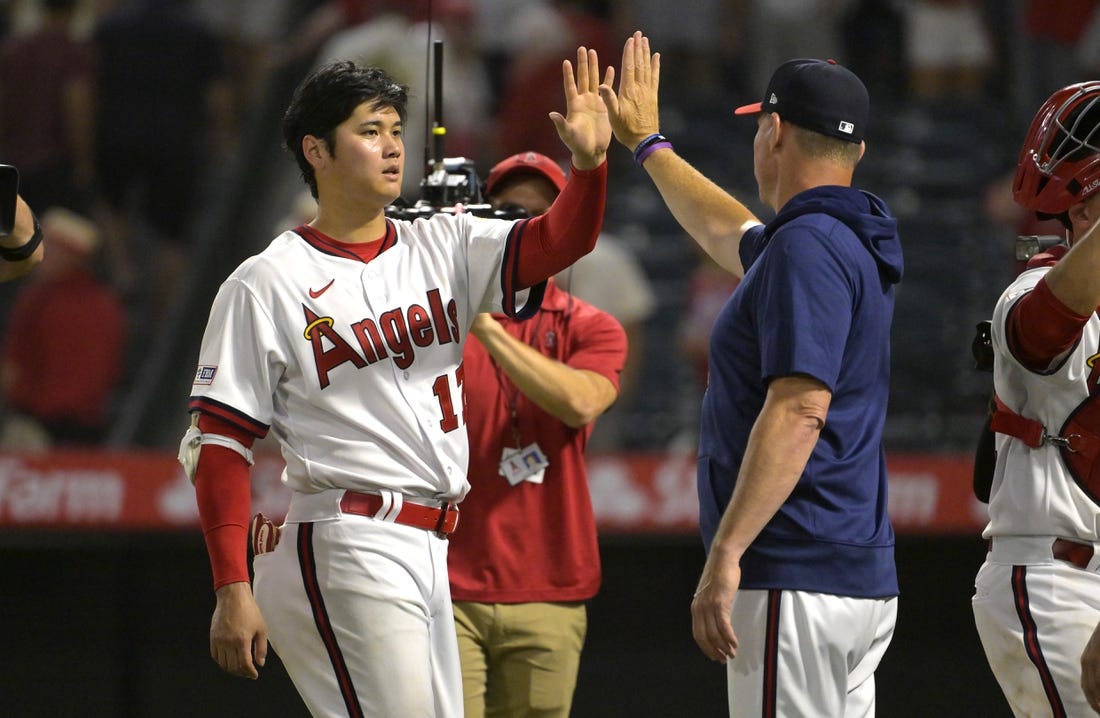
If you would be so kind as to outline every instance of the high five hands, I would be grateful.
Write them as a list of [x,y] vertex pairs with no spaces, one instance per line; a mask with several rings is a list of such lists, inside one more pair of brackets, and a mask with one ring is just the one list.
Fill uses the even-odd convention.
[[595,50],[578,47],[575,72],[570,60],[564,60],[562,65],[563,83],[566,100],[566,116],[554,111],[549,114],[560,137],[573,153],[573,164],[579,169],[592,169],[604,161],[612,135],[631,151],[644,139],[659,131],[658,91],[660,74],[660,54],[651,52],[648,37],[637,31],[625,41],[618,92],[612,88],[616,73],[612,66],[607,67],[601,84],[598,56]]
[[616,139],[631,151],[644,139],[659,131],[658,92],[660,73],[660,53],[651,53],[648,37],[637,31],[626,41],[623,52],[618,94],[612,89],[611,82],[607,81],[599,87],[599,94],[607,110],[612,130]]
[[[572,152],[574,166],[582,170],[594,169],[604,161],[612,136],[607,109],[600,96],[599,61],[595,50],[579,47],[577,51],[577,64],[575,78],[572,63],[565,59],[562,66],[563,82],[566,100],[566,115],[553,111],[549,116],[556,128],[559,136]],[[610,85],[614,79],[614,69],[608,66],[603,84]]]

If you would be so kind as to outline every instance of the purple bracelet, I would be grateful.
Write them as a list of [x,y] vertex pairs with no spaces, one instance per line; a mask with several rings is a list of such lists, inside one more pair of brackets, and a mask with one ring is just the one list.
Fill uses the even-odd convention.
[[666,140],[662,140],[654,143],[646,147],[634,158],[638,166],[642,166],[645,160],[655,151],[666,148],[671,149],[673,147],[672,143]]
[[632,154],[635,162],[638,162],[639,155],[650,147],[650,146],[663,141],[667,141],[667,138],[659,133],[653,133],[642,140],[634,149]]

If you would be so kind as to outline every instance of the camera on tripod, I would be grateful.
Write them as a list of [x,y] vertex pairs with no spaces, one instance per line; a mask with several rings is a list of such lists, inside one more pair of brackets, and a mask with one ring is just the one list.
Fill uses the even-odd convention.
[[430,171],[421,182],[421,193],[417,203],[410,205],[400,197],[384,211],[389,218],[411,220],[430,217],[438,212],[451,213],[465,212],[476,216],[512,220],[525,218],[529,216],[522,208],[515,205],[505,205],[495,209],[483,200],[475,163],[466,157],[444,158],[441,168]]
[[421,182],[419,199],[412,205],[400,197],[385,209],[386,216],[395,219],[412,220],[429,217],[439,212],[452,213],[468,213],[476,216],[506,219],[519,219],[529,216],[522,209],[514,206],[502,207],[495,210],[482,198],[481,187],[474,160],[463,157],[444,157],[443,140],[446,130],[442,122],[442,42],[436,41],[434,45],[434,95],[435,119],[432,131],[433,145],[432,150],[433,158],[426,163],[425,176]]
[[525,213],[516,215],[514,211],[495,211],[482,197],[479,179],[474,161],[463,157],[445,158],[440,162],[431,162],[427,173],[420,185],[420,196],[415,204],[410,205],[401,197],[385,209],[386,216],[396,219],[414,220],[418,218],[426,218],[438,212],[453,213],[464,212],[484,217],[494,217],[513,219],[525,217]]
[[480,204],[482,200],[475,163],[471,160],[461,157],[445,158],[423,179],[421,187],[421,202],[436,207]]

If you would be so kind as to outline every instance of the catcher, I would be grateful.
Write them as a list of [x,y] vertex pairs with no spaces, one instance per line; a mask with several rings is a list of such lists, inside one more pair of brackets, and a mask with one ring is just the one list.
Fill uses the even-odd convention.
[[1100,404],[1096,399],[1100,351],[1100,283],[1095,282],[1100,261],[1100,107],[1100,81],[1066,86],[1051,95],[1035,115],[1021,151],[1014,180],[1014,201],[1044,218],[1058,218],[1067,230],[1067,246],[1054,246],[1035,256],[997,301],[990,329],[995,396],[990,425],[996,436],[996,456],[989,496],[989,522],[983,533],[991,548],[976,577],[973,608],[977,628],[990,666],[1016,716],[1083,716],[1100,707],[1095,650],[1085,654],[1087,686],[1083,691],[1081,656],[1100,618],[1100,558],[1094,554],[1100,540]]

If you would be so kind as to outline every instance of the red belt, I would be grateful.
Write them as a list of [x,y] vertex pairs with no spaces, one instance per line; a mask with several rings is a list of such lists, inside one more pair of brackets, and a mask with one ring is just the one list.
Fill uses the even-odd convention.
[[[405,501],[393,521],[402,524],[435,532],[443,538],[454,532],[457,526],[459,515],[459,510],[456,504],[448,502],[441,506],[433,507]],[[384,505],[381,495],[346,491],[340,503],[341,510],[347,513],[375,517]]]
[[1083,569],[1087,568],[1094,555],[1094,547],[1090,544],[1086,544],[1060,539],[1056,539],[1053,544],[1052,549],[1053,556],[1058,559],[1069,562],[1079,568]]

